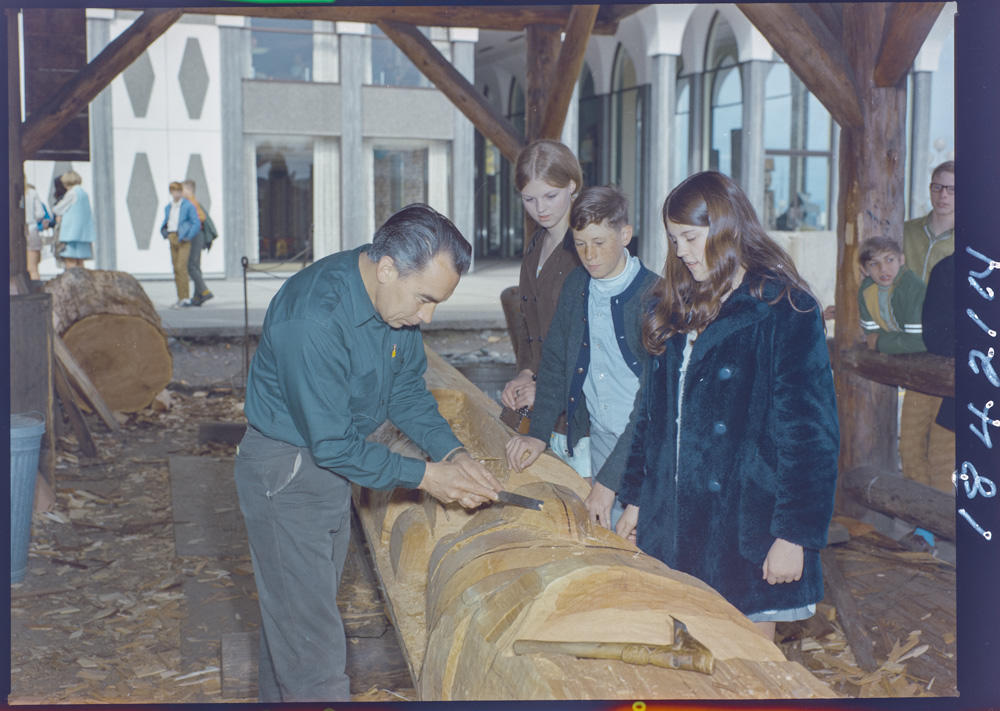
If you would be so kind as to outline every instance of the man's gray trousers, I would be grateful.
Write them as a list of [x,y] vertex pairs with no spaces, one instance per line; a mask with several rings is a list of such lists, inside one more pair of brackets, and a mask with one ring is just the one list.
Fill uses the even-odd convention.
[[261,614],[258,685],[260,702],[297,701],[349,701],[349,680],[346,674],[346,640],[336,598],[350,539],[351,485],[346,479],[315,464],[309,449],[269,438],[249,426],[239,447],[235,465],[236,485],[248,535]]

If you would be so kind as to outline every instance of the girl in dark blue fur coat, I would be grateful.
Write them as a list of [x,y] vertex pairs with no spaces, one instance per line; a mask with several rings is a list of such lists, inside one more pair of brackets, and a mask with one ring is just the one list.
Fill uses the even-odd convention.
[[620,535],[634,537],[639,547],[672,567],[696,576],[711,585],[759,626],[761,633],[773,638],[775,622],[810,617],[823,594],[820,558],[833,508],[839,445],[837,410],[821,310],[787,254],[768,237],[744,193],[730,178],[714,171],[691,175],[668,195],[662,211],[669,244],[663,278],[652,288],[653,304],[643,323],[644,344],[652,356],[644,373],[641,407],[620,497],[628,505],[616,528]]

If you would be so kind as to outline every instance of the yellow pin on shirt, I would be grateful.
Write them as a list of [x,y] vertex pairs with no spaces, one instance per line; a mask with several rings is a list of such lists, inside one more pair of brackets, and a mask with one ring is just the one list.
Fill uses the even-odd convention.
[[396,357],[397,346],[398,345],[394,343],[392,348],[391,357],[394,358]]

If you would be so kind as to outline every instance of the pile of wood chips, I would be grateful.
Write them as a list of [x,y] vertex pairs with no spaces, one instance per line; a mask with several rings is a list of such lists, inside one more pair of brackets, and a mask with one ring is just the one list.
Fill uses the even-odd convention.
[[[242,419],[242,403],[230,392],[199,391],[189,395],[173,393],[168,410],[146,410],[124,418],[122,436],[112,436],[96,418],[88,419],[99,453],[94,459],[78,456],[73,435],[60,436],[56,473],[56,502],[49,510],[34,514],[28,571],[24,582],[11,585],[11,704],[149,703],[154,702],[188,703],[220,700],[219,658],[181,659],[181,628],[187,614],[182,585],[188,575],[208,580],[225,595],[230,571],[212,569],[209,559],[178,558],[175,553],[168,463],[170,454],[197,454],[233,457],[233,448],[196,444],[198,420]],[[249,558],[235,564],[250,567]]]
[[[256,700],[221,698],[220,657],[183,658],[181,631],[188,614],[182,586],[191,577],[217,588],[220,596],[232,594],[231,574],[251,572],[249,556],[220,568],[216,559],[177,556],[174,543],[169,462],[170,455],[194,455],[232,459],[234,446],[196,443],[199,421],[245,422],[240,397],[226,388],[201,390],[179,387],[144,411],[121,418],[124,431],[113,437],[94,415],[87,416],[99,453],[93,460],[79,455],[72,434],[58,438],[55,505],[50,510],[34,514],[28,573],[24,582],[11,585],[11,704],[188,703]],[[803,664],[839,694],[855,697],[916,697],[949,693],[926,680],[907,673],[907,664],[928,652],[919,628],[896,640],[882,665],[870,674],[858,667],[832,605],[822,603],[811,620],[779,624],[777,638],[786,657]],[[372,687],[354,700],[384,702],[411,700],[412,691]]]
[[836,608],[826,603],[818,603],[816,615],[808,620],[794,623],[777,623],[776,640],[787,658],[802,664],[830,686],[837,693],[845,696],[865,698],[934,696],[933,681],[925,685],[921,679],[916,679],[907,673],[906,662],[921,656],[928,651],[928,645],[920,643],[921,630],[913,630],[905,641],[896,640],[888,658],[875,671],[866,672],[858,666],[844,633],[836,618]]

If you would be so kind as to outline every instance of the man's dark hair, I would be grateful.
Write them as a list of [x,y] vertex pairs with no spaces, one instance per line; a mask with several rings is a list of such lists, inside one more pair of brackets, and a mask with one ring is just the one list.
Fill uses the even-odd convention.
[[447,253],[458,275],[464,274],[470,266],[472,247],[450,219],[423,203],[415,203],[406,206],[395,213],[376,231],[368,254],[373,263],[385,256],[392,258],[399,275],[404,277],[414,272],[422,270],[438,253]]
[[591,224],[599,224],[606,221],[613,229],[620,229],[628,224],[628,201],[624,194],[617,188],[613,186],[591,186],[583,189],[573,205],[570,216],[570,227],[574,230],[579,231],[584,229]]

